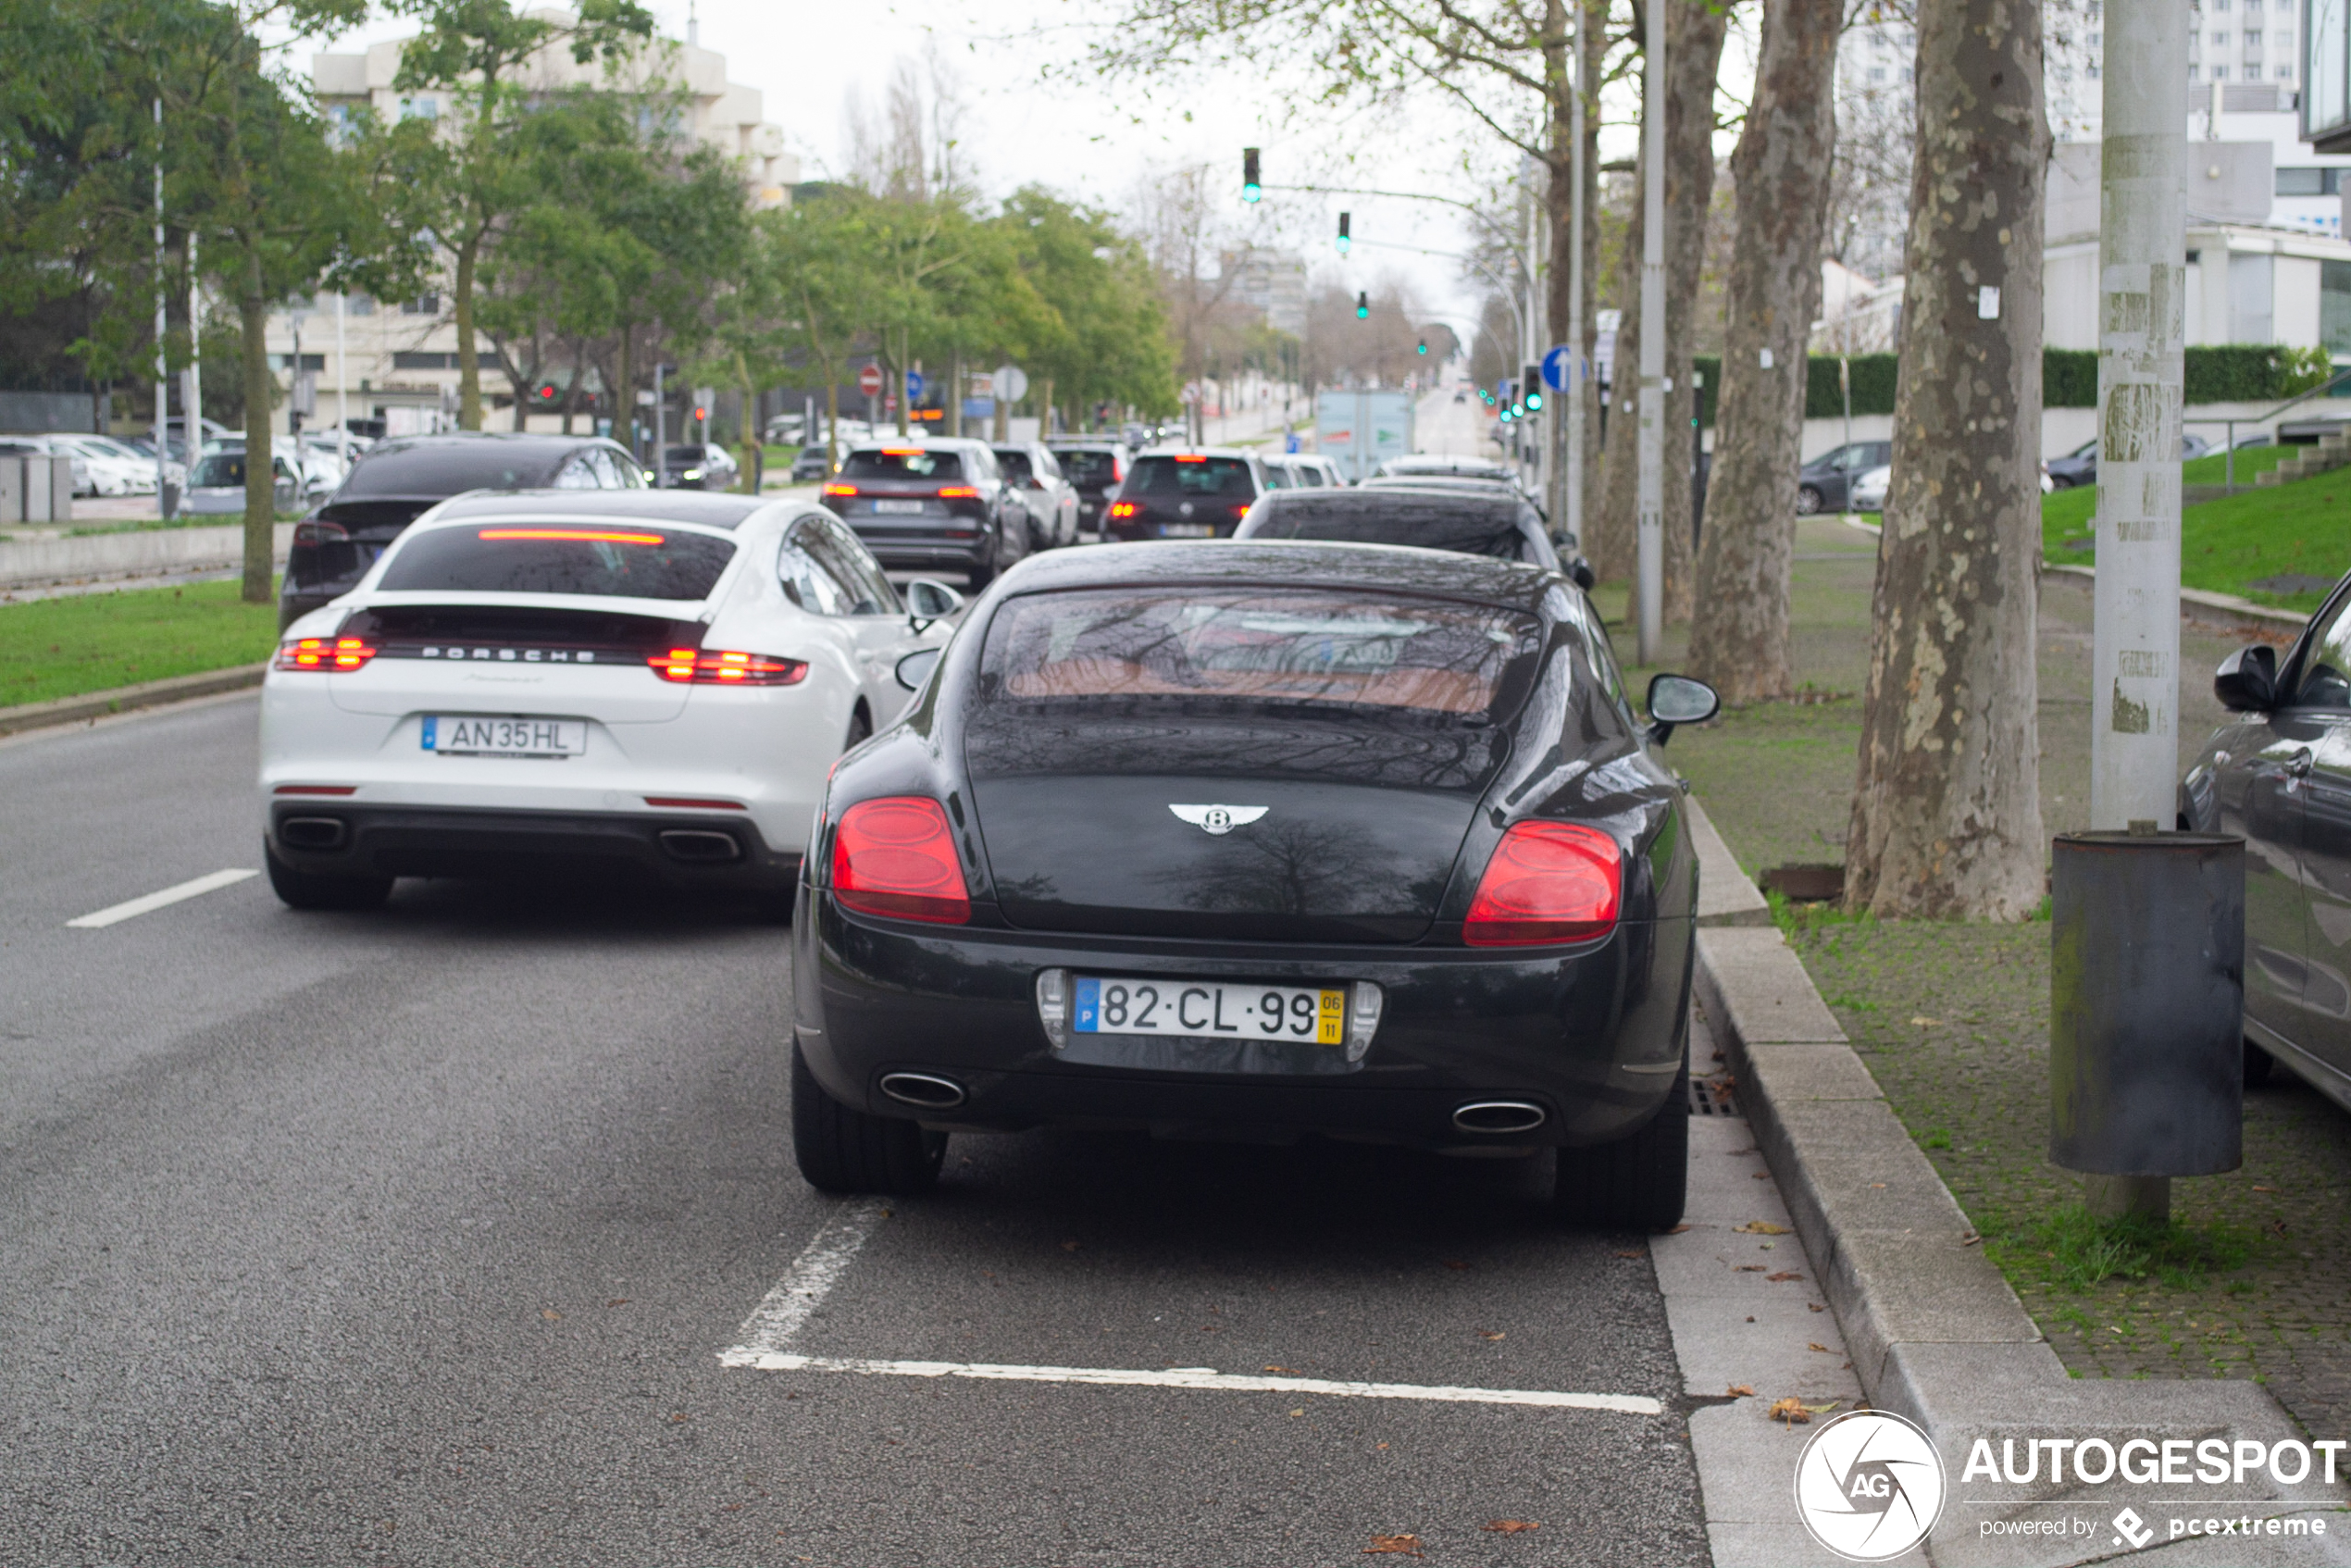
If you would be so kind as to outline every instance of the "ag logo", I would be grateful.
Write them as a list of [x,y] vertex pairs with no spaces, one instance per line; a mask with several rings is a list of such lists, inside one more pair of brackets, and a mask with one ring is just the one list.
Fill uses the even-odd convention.
[[1827,1423],[1805,1446],[1794,1482],[1797,1513],[1816,1540],[1837,1555],[1858,1562],[1881,1562],[1902,1554],[1925,1538],[1939,1514],[1945,1497],[1945,1475],[1938,1454],[1922,1431],[1907,1420],[1880,1411],[1852,1411]]
[[1213,836],[1224,836],[1236,827],[1247,826],[1264,816],[1270,808],[1263,806],[1171,803],[1168,810],[1181,820],[1200,828]]

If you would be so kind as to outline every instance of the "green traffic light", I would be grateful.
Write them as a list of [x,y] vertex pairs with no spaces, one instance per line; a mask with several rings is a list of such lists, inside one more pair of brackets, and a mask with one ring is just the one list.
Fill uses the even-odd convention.
[[1524,401],[1525,407],[1530,411],[1540,411],[1544,404],[1544,400],[1540,391],[1532,391],[1527,395]]
[[1417,347],[1417,353],[1422,355],[1425,355],[1428,352],[1428,347],[1425,342],[1421,342]]

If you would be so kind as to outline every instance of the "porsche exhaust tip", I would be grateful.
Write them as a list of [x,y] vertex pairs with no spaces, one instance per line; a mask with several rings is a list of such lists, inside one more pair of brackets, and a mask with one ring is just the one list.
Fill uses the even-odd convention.
[[1539,1104],[1518,1101],[1482,1101],[1462,1104],[1453,1113],[1452,1123],[1457,1129],[1466,1133],[1486,1135],[1520,1134],[1538,1129],[1548,1119],[1548,1111]]
[[963,1104],[967,1097],[963,1087],[952,1080],[932,1075],[906,1072],[893,1072],[883,1076],[877,1084],[882,1093],[898,1101],[929,1110],[952,1109]]
[[741,844],[733,834],[721,831],[685,829],[665,829],[657,834],[662,849],[679,861],[711,864],[730,862],[741,858]]

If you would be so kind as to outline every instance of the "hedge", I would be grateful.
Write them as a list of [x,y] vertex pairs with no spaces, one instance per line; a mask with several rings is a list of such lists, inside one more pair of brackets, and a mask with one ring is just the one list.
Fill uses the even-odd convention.
[[[2322,383],[2333,371],[2323,349],[2237,344],[2187,347],[2184,356],[2185,404],[2281,401]],[[2044,407],[2096,407],[2098,355],[2094,350],[2043,349]],[[1851,356],[1851,412],[1856,415],[1891,415],[1895,406],[1897,357],[1888,353]],[[1845,413],[1836,356],[1814,355],[1809,358],[1805,409],[1806,418],[1837,418]],[[1696,356],[1693,367],[1701,375],[1698,417],[1707,428],[1714,424],[1720,377],[1719,356]]]

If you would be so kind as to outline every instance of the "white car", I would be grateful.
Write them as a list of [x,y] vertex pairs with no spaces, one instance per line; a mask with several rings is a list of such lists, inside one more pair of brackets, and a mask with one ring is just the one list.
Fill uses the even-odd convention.
[[1879,466],[1864,472],[1854,479],[1849,493],[1849,509],[1858,513],[1882,513],[1890,485],[1890,466]]
[[847,526],[806,501],[689,492],[475,491],[440,504],[411,523],[350,592],[289,625],[263,687],[259,784],[267,865],[277,894],[293,908],[363,908],[382,902],[398,876],[464,877],[633,871],[673,888],[748,894],[771,913],[787,912],[829,768],[843,752],[898,717],[952,632],[961,597],[938,582],[914,581],[902,597]]

